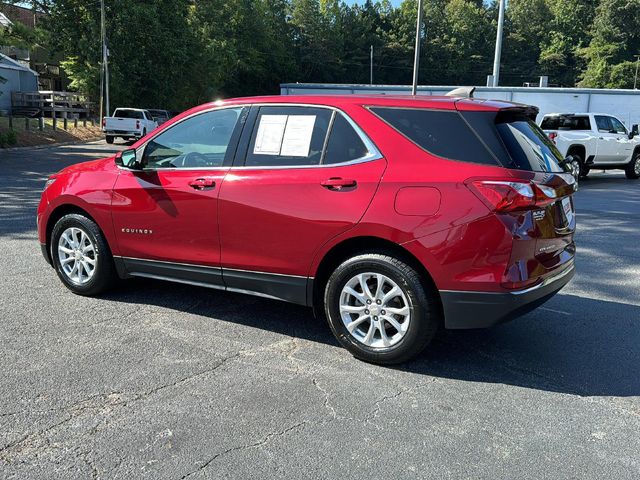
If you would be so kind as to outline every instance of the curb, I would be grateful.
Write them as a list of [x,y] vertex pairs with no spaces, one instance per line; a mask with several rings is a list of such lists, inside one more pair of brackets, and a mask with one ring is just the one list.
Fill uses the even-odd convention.
[[93,137],[88,139],[82,140],[65,142],[48,144],[31,146],[20,147],[0,148],[0,152],[6,152],[28,150],[39,150],[49,148],[53,148],[61,146],[74,145],[78,144],[93,143],[104,140],[104,137]]

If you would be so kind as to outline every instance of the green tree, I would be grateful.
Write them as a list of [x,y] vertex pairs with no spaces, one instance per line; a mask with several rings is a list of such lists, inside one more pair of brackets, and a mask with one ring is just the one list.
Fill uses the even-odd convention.
[[597,0],[546,0],[551,13],[550,30],[548,35],[541,45],[541,50],[539,60],[541,71],[550,76],[550,82],[564,86],[571,86],[575,85],[578,75],[584,67],[584,59],[578,54],[580,50],[588,45],[591,39],[591,26],[593,22]]
[[640,0],[602,0],[596,10],[596,15],[593,25],[593,37],[587,47],[582,49],[580,53],[586,62],[586,69],[581,76],[580,85],[590,87],[617,88],[632,88],[634,79],[632,63],[634,55],[640,53]]

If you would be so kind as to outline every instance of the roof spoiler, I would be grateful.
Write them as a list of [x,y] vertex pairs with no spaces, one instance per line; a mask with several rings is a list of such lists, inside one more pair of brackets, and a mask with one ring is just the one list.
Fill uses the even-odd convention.
[[445,94],[446,96],[466,98],[473,98],[473,95],[476,89],[476,87],[460,87],[450,91]]

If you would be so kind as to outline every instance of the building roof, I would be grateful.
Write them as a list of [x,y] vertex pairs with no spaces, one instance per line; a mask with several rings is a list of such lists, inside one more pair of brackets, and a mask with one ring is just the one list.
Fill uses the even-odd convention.
[[31,73],[38,77],[38,73],[31,69],[23,65],[17,61],[12,59],[6,55],[0,53],[0,69],[13,70],[23,71]]
[[13,24],[12,23],[6,15],[1,12],[0,13],[0,26],[3,27],[9,27]]

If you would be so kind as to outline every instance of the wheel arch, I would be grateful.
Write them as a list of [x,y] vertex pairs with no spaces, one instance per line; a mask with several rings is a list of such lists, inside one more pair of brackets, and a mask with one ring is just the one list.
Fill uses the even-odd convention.
[[586,148],[584,145],[578,144],[571,144],[567,150],[567,156],[569,155],[576,154],[581,155],[582,162],[586,162]]
[[370,236],[359,236],[346,239],[338,243],[326,252],[316,268],[311,290],[308,294],[310,299],[310,303],[316,316],[322,315],[323,311],[322,304],[324,293],[324,288],[331,274],[340,263],[353,256],[370,251],[384,251],[407,263],[417,271],[425,287],[431,289],[437,297],[441,307],[440,295],[432,275],[413,253],[398,244],[380,237]]
[[70,214],[79,214],[85,216],[96,224],[104,236],[104,231],[100,225],[91,214],[81,207],[74,204],[61,204],[52,211],[47,220],[46,229],[46,249],[47,259],[51,265],[52,264],[50,243],[51,243],[51,236],[55,225],[63,216]]

